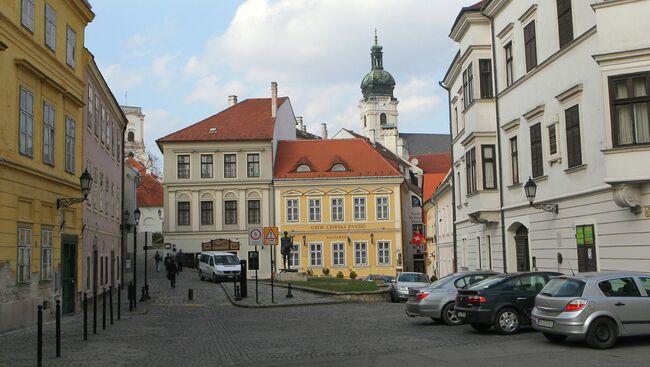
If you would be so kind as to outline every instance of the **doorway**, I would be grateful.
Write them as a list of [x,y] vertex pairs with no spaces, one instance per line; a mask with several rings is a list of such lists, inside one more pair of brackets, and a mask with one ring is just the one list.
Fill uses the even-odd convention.
[[526,271],[530,271],[529,253],[528,228],[522,225],[516,230],[515,241],[517,269],[518,272]]
[[597,271],[595,235],[594,224],[590,225],[577,225],[576,228],[577,256],[578,254],[578,272],[593,272]]
[[62,243],[61,267],[62,299],[62,310],[63,314],[73,313],[75,309],[76,279],[77,275],[77,248],[78,240],[77,236],[64,234],[61,239]]

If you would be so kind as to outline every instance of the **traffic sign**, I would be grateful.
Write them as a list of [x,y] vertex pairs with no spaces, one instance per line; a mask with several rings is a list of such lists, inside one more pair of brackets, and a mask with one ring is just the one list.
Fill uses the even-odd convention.
[[264,245],[277,245],[278,243],[278,227],[264,227],[263,232],[263,241]]
[[263,243],[262,239],[263,237],[263,229],[259,227],[255,227],[253,228],[249,228],[249,232],[248,241],[250,246],[261,246]]

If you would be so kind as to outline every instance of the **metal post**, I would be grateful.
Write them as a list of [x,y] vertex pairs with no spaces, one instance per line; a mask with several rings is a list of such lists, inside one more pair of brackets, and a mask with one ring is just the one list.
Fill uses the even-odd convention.
[[291,284],[292,283],[288,283],[288,291],[286,297],[287,298],[293,298]]
[[[256,266],[255,269],[255,289],[256,303],[259,303],[258,284],[258,267],[260,266]],[[258,253],[257,246],[255,246],[255,252]],[[258,262],[259,264],[259,261]]]
[[120,320],[121,316],[121,297],[122,283],[118,284],[117,299],[117,320]]
[[[137,280],[136,282],[137,276],[137,222],[135,222],[133,228],[134,241],[133,262],[133,284],[136,290],[136,295],[137,293]],[[135,296],[133,300],[133,308],[137,308],[137,296]]]
[[83,329],[84,340],[87,340],[87,298],[87,294],[88,293],[84,292],[83,299],[84,319],[84,331]]
[[272,303],[275,303],[274,298],[274,279],[275,273],[273,269],[274,261],[273,254],[273,250],[274,246],[270,246],[272,247],[269,250],[270,254],[271,276],[271,293]]
[[112,326],[114,322],[113,317],[113,300],[112,302],[113,285],[109,286],[109,303],[110,319],[110,323]]
[[106,326],[106,289],[107,288],[103,287],[102,300],[103,305],[102,310],[103,315],[102,320],[102,330],[105,330]]
[[60,331],[61,324],[60,326],[61,318],[61,309],[60,300],[57,299],[56,302],[55,310],[56,324],[56,357],[60,357],[60,346],[61,330]]
[[189,288],[191,289],[188,289],[188,300],[192,301],[193,299],[193,289]]
[[148,232],[145,232],[145,243],[144,247],[145,255],[144,265],[145,263],[144,271],[145,269],[144,276],[144,290],[143,297],[142,297],[145,301],[150,299],[149,293],[148,278]]
[[95,288],[93,291],[93,334],[97,334],[97,294]]
[[40,367],[42,366],[42,326],[43,322],[42,313],[43,306],[42,305],[38,305],[37,310],[38,308],[37,315],[38,320],[37,325],[37,366]]

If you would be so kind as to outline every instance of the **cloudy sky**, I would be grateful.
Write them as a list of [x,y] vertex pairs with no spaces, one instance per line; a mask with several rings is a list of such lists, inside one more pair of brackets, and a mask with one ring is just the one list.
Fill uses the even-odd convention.
[[379,42],[384,48],[384,66],[396,79],[395,95],[399,100],[400,132],[448,132],[446,93],[438,85],[458,48],[447,36],[459,9],[477,0],[269,0],[91,0],[96,17],[86,30],[86,46],[95,56],[96,61],[119,102],[142,107],[145,118],[145,135],[148,148],[159,155],[154,140],[227,108],[227,95],[235,94],[240,99],[270,96],[270,82],[278,82],[280,95],[290,97],[296,116],[303,116],[309,131],[319,134],[321,121],[327,123],[330,135],[343,127],[359,130],[358,102],[361,97],[360,82],[370,68],[370,52],[374,29],[378,28]]

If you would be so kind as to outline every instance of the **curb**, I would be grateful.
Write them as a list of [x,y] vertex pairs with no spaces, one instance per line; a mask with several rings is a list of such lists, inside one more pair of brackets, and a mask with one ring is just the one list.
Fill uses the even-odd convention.
[[[292,289],[302,290],[314,293],[331,295],[334,296],[357,295],[363,295],[367,294],[371,295],[378,294],[389,293],[389,289],[364,292],[354,291],[356,292],[345,292],[331,291],[320,289],[301,286],[292,285]],[[274,285],[285,288],[289,287],[283,283],[274,282]],[[265,285],[270,285],[270,282],[266,282]]]
[[227,291],[222,283],[219,284],[226,295],[231,304],[236,307],[253,309],[266,308],[292,307],[309,306],[330,305],[334,304],[349,303],[356,303],[353,301],[340,301],[340,300],[328,302],[319,302],[317,303],[313,302],[309,303],[289,304],[264,304],[250,305],[238,303],[234,300],[228,291]]

